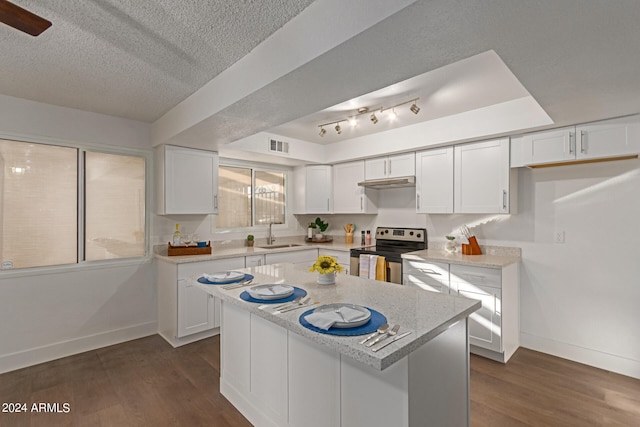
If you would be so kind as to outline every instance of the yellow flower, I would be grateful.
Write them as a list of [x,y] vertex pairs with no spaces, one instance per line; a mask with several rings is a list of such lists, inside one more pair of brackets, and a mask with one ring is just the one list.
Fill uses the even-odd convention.
[[336,272],[342,272],[344,269],[337,261],[336,257],[321,255],[317,259],[313,265],[309,269],[310,272],[316,271],[322,274],[326,274]]

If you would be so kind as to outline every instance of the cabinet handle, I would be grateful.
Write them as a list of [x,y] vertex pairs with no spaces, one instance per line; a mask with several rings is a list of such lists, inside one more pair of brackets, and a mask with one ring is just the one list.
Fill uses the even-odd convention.
[[361,204],[360,202],[361,206],[361,213],[364,210],[363,203],[364,196],[361,195],[360,200]]
[[574,136],[573,132],[569,132],[569,154],[573,154],[573,147],[572,143],[573,137]]
[[506,210],[507,208],[507,191],[505,190],[503,190],[503,210]]
[[586,135],[585,131],[581,131],[580,140],[580,151],[581,153],[585,153],[586,151],[584,147],[584,140]]
[[416,195],[416,201],[417,209],[419,212],[420,208],[420,195],[418,192]]
[[424,273],[429,274],[441,275],[441,273],[439,273],[431,269],[419,269],[419,271]]
[[330,200],[331,199],[327,198],[327,212],[329,212],[330,208]]
[[385,158],[384,163],[384,174],[386,177],[387,173],[387,161]]
[[214,194],[214,209],[218,210],[218,198],[217,194]]

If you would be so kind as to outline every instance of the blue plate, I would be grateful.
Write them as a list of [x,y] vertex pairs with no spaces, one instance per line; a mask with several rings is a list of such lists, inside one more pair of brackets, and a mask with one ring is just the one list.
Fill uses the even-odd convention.
[[244,277],[238,279],[227,281],[215,282],[211,282],[202,276],[196,280],[200,283],[208,285],[223,285],[228,284],[237,283],[248,280],[253,280],[254,276],[250,274],[245,274]]
[[268,304],[284,303],[289,302],[294,300],[298,297],[303,297],[307,295],[307,292],[303,289],[294,286],[294,293],[289,296],[284,298],[267,300],[257,299],[253,298],[247,291],[243,291],[240,295],[240,298],[248,302]]

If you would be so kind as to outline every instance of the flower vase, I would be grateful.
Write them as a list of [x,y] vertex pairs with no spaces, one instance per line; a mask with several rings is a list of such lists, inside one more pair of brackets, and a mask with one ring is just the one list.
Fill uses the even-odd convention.
[[325,273],[327,274],[320,273],[318,274],[317,283],[321,285],[331,285],[335,284],[336,279],[335,278],[336,273],[334,272],[330,272],[332,273]]

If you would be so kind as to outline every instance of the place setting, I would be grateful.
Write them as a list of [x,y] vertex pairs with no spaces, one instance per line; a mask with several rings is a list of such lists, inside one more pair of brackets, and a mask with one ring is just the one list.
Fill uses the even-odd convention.
[[302,288],[284,284],[262,284],[260,285],[253,286],[245,290],[240,294],[240,298],[245,301],[255,303],[270,304],[284,304],[296,302],[300,302],[308,293]]
[[197,280],[198,283],[209,285],[224,285],[222,289],[232,289],[252,283],[254,277],[253,275],[237,271],[226,271],[222,272],[218,272],[210,274],[204,273]]
[[366,307],[354,304],[344,303],[329,303],[306,311],[300,315],[299,320],[300,324],[306,328],[319,333],[341,336],[354,336],[368,334],[376,332],[378,328],[387,322],[386,316],[376,310]]

